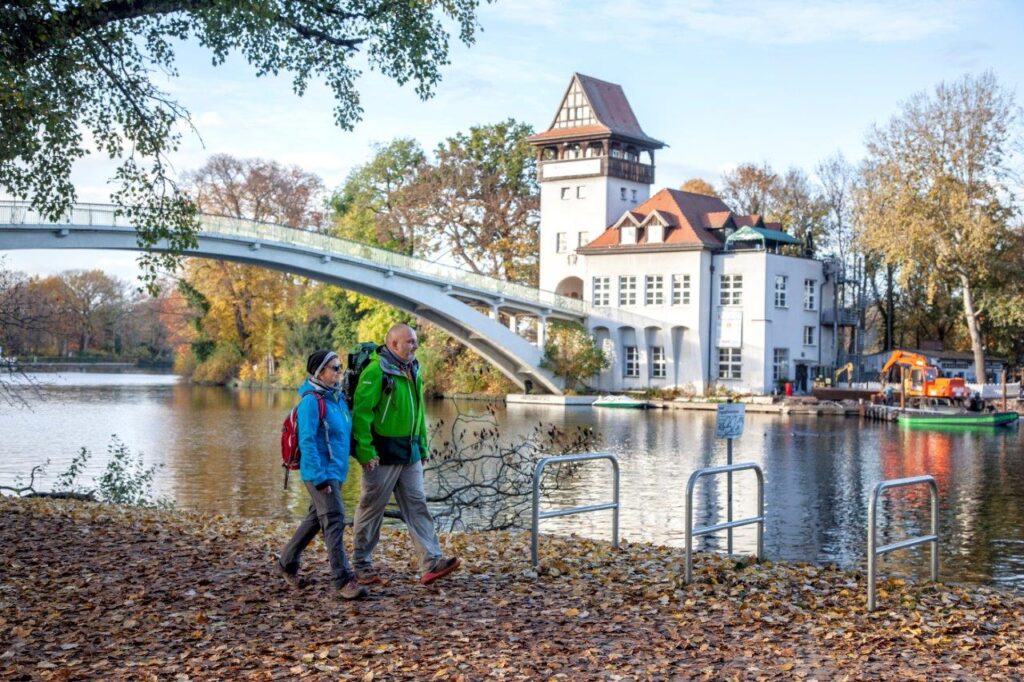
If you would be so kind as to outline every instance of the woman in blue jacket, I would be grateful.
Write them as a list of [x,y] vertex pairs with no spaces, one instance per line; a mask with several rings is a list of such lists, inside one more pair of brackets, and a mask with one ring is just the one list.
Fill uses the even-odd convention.
[[[319,532],[323,533],[335,586],[343,599],[359,599],[368,596],[367,587],[359,585],[344,549],[344,510],[340,487],[347,477],[351,437],[351,416],[339,386],[342,375],[340,360],[335,351],[317,350],[310,355],[307,362],[308,378],[298,390],[301,396],[297,411],[297,426],[299,445],[301,478],[311,497],[309,511],[277,560],[277,571],[293,587],[302,587],[298,574],[301,553]],[[320,416],[321,399],[326,409],[322,420]]]

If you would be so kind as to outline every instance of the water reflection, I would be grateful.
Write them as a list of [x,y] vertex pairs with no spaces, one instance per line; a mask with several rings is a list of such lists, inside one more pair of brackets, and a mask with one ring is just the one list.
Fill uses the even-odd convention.
[[[877,481],[927,473],[935,476],[940,490],[942,575],[946,579],[993,581],[1024,589],[1024,464],[1024,440],[1019,429],[948,432],[903,429],[891,424],[861,423],[855,419],[780,417],[749,414],[743,436],[734,443],[734,462],[756,461],[765,471],[765,547],[768,557],[864,567],[868,498]],[[50,482],[84,445],[94,453],[86,478],[102,471],[111,434],[115,433],[135,452],[144,452],[147,463],[165,464],[157,480],[157,490],[182,506],[248,517],[297,518],[305,512],[309,499],[295,475],[285,490],[278,452],[281,419],[298,398],[294,392],[240,391],[181,384],[166,376],[84,375],[46,376],[31,411],[0,406],[0,484],[51,457]],[[496,412],[504,434],[525,434],[540,422],[568,429],[592,425],[603,438],[602,450],[619,455],[622,475],[621,535],[626,539],[683,546],[686,485],[689,476],[696,468],[726,463],[726,446],[715,438],[713,412],[652,411],[648,412],[511,405]],[[887,493],[879,507],[880,543],[927,532],[927,488]],[[611,500],[611,477],[608,462],[597,461],[583,466],[575,484],[545,500],[545,508],[585,505]],[[706,526],[724,519],[725,477],[702,478],[695,495],[695,523]],[[544,520],[542,530],[610,537],[611,512]],[[885,556],[882,571],[926,576],[926,547]],[[756,479],[750,471],[734,477],[735,517],[755,516]],[[357,502],[360,470],[353,461],[343,495],[350,514]],[[752,553],[757,536],[753,526],[735,530],[735,549]],[[457,412],[450,402],[431,403],[430,417],[450,425]],[[708,547],[724,547],[724,536],[702,539]],[[479,411],[484,405],[469,403],[461,408]]]

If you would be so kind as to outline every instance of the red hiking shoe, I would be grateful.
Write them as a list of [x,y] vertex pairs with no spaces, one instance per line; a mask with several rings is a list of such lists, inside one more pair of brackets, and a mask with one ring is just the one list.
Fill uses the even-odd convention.
[[461,561],[455,556],[450,558],[443,558],[439,560],[433,569],[423,574],[420,580],[421,584],[428,585],[439,579],[448,575],[457,570],[461,566]]

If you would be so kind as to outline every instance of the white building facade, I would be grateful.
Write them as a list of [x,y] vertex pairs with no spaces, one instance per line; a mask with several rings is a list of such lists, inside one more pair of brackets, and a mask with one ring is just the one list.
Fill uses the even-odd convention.
[[834,364],[832,327],[822,324],[823,306],[832,307],[832,284],[822,261],[799,256],[800,242],[760,216],[736,214],[718,198],[670,189],[649,193],[654,180],[654,152],[665,145],[643,133],[620,87],[575,73],[550,129],[529,139],[537,151],[541,194],[540,249],[540,288],[585,299],[594,309],[587,326],[610,358],[610,368],[587,382],[602,391],[660,388],[694,392],[770,393],[788,383],[808,391],[815,375]]

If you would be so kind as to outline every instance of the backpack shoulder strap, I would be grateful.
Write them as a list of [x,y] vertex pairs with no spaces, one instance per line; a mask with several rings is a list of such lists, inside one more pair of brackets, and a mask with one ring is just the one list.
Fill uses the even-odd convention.
[[309,391],[302,393],[301,398],[304,398],[309,395],[314,395],[318,404],[318,411],[320,420],[323,421],[326,417],[326,401],[320,392],[316,391]]

